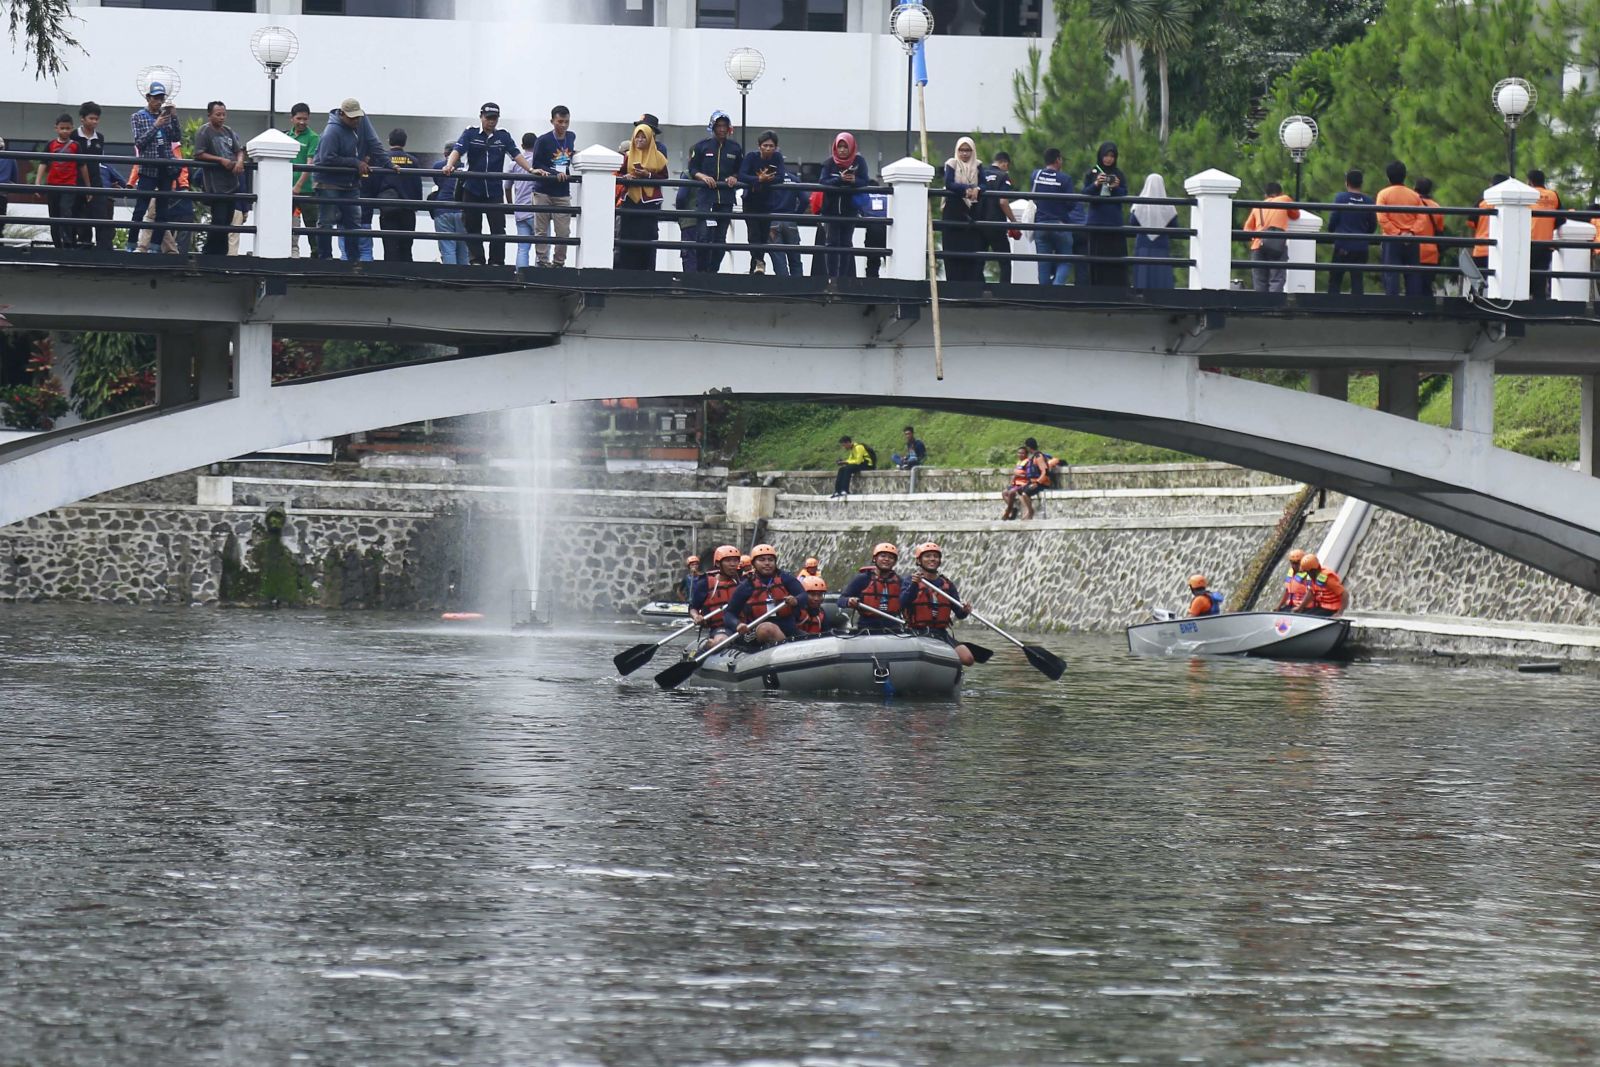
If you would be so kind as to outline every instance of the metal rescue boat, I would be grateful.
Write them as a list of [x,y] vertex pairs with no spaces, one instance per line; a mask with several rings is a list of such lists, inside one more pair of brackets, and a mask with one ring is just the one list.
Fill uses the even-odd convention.
[[1332,656],[1347,639],[1351,623],[1346,618],[1275,612],[1246,612],[1195,617],[1172,617],[1128,627],[1126,632],[1130,652],[1139,655],[1238,655],[1290,659],[1317,659]]
[[953,647],[939,638],[905,633],[860,633],[837,636],[826,636],[790,641],[756,650],[731,646],[708,657],[693,674],[692,683],[740,691],[833,692],[880,697],[888,695],[942,696],[955,694],[964,670]]

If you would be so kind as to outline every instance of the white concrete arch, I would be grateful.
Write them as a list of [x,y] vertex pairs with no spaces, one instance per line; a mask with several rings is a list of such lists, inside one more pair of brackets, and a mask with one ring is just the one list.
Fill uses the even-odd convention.
[[802,345],[799,324],[818,315],[804,306],[767,307],[742,319],[663,323],[647,302],[575,321],[557,344],[542,348],[370,371],[341,378],[265,387],[270,326],[240,327],[240,395],[53,437],[0,456],[0,526],[107,490],[265,448],[414,421],[540,404],[629,396],[682,396],[712,391],[983,411],[1161,444],[1322,484],[1438,525],[1589,589],[1600,590],[1600,482],[1570,470],[1493,447],[1489,434],[1442,429],[1336,400],[1200,370],[1197,358],[1149,348],[1101,349],[1087,323],[1080,339],[1056,337],[1048,349],[1019,340],[991,319],[952,333],[942,382],[931,374],[931,351],[921,344],[866,347],[840,333],[810,329]]

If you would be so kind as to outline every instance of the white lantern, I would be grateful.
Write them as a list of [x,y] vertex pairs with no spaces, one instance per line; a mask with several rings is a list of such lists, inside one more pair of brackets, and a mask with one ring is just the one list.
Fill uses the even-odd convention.
[[725,62],[725,69],[728,76],[743,89],[747,89],[764,73],[764,58],[761,52],[752,47],[742,46],[730,51]]
[[267,26],[257,29],[252,35],[250,46],[255,58],[271,77],[275,77],[280,70],[291,62],[298,54],[298,41],[296,35],[289,29],[277,26]]
[[915,46],[931,34],[934,26],[934,20],[931,11],[920,2],[896,5],[891,12],[891,34],[898,39],[908,51],[914,50]]
[[1537,91],[1531,83],[1522,78],[1506,78],[1497,83],[1492,92],[1492,101],[1495,107],[1509,126],[1515,127],[1521,118],[1531,111],[1537,100]]
[[136,76],[136,86],[140,97],[147,96],[149,87],[152,83],[160,83],[166,90],[166,102],[170,104],[175,102],[181,89],[182,79],[178,72],[169,66],[158,64],[142,68]]

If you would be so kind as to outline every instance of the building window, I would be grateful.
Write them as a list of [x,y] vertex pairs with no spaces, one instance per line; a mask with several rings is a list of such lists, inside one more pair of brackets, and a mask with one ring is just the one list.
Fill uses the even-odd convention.
[[610,25],[651,26],[655,25],[655,0],[610,0],[611,16]]
[[102,0],[102,6],[114,8],[129,8],[248,13],[256,13],[256,0]]
[[846,0],[697,0],[696,25],[700,28],[842,32],[846,31]]
[[455,18],[455,0],[303,0],[302,12],[307,15],[334,15],[401,18],[440,19],[447,20]]
[[923,0],[935,17],[935,34],[963,36],[1038,37],[1042,31],[1042,0]]

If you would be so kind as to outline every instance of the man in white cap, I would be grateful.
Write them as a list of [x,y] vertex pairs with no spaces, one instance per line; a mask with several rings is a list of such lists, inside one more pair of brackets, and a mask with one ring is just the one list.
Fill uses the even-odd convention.
[[[351,231],[362,230],[359,207],[356,203],[360,179],[370,174],[368,159],[388,160],[388,148],[378,137],[358,100],[349,97],[329,113],[329,122],[319,142],[315,158],[314,190],[323,202],[318,208],[322,227]],[[319,257],[332,259],[332,236],[320,233],[316,238]],[[343,238],[345,260],[356,259],[359,240],[354,232]]]
[[[174,159],[173,145],[182,139],[175,117],[175,109],[166,103],[167,89],[164,83],[153,80],[146,88],[146,107],[133,112],[130,122],[135,152],[142,160]],[[172,192],[176,177],[175,168],[152,163],[140,164],[137,190],[143,192]],[[152,198],[144,195],[134,200],[132,211],[133,224],[129,228],[126,246],[130,252],[138,246],[140,229],[138,222],[144,219]],[[172,200],[168,198],[155,198],[154,218],[158,224],[170,220]],[[150,248],[160,250],[164,232],[159,226],[153,231]]]

